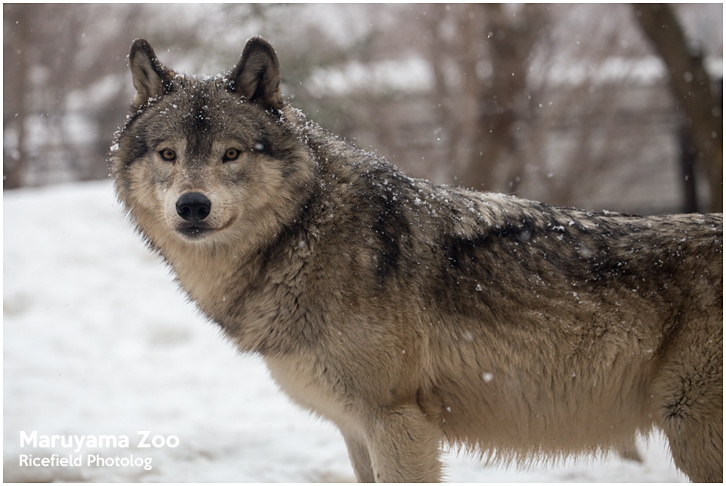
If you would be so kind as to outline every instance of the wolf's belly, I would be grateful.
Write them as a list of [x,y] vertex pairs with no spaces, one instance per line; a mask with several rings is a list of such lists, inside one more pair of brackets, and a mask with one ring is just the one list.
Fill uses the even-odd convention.
[[468,386],[462,386],[462,382],[443,383],[434,390],[419,397],[419,405],[429,418],[438,425],[447,440],[453,443],[474,443],[484,450],[497,450],[498,455],[515,453],[525,455],[536,452],[559,454],[585,449],[604,449],[630,441],[638,431],[647,432],[652,427],[653,419],[645,392],[645,384],[628,377],[601,383],[599,387],[577,381],[577,373],[564,377],[546,377],[498,376],[484,373],[477,382],[471,380]]

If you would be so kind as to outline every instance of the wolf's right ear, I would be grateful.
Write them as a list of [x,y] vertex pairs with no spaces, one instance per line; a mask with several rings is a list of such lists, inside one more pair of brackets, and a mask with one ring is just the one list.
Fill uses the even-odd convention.
[[270,44],[260,37],[254,37],[247,42],[240,59],[230,75],[230,90],[244,96],[249,102],[259,104],[266,108],[281,109],[284,104],[280,90],[280,66],[276,53]]
[[138,39],[133,42],[130,50],[129,61],[133,84],[137,92],[136,96],[132,103],[135,110],[146,104],[152,98],[157,98],[169,90],[171,86],[171,81],[175,75],[174,71],[167,68],[158,60],[153,49],[147,41],[143,39]]

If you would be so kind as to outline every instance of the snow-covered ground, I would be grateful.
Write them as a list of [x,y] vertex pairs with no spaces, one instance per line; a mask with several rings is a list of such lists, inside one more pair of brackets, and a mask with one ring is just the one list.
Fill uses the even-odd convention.
[[[167,269],[158,258],[150,254],[124,218],[109,181],[4,192],[4,285],[3,289],[4,346],[4,481],[305,482],[354,481],[342,438],[334,427],[299,410],[278,391],[258,357],[239,355],[212,324],[203,319],[176,288]],[[674,482],[686,479],[673,466],[664,440],[657,435],[648,442],[640,441],[643,465],[613,457],[562,462],[556,466],[535,465],[526,470],[481,465],[469,457],[446,454],[448,480],[456,482],[651,482]],[[43,446],[43,436],[113,436],[120,441],[116,448]],[[168,438],[172,446],[137,448],[138,430]],[[79,466],[42,466],[41,459],[69,458],[83,463]],[[38,444],[21,443],[21,434],[37,433]],[[88,458],[99,456],[114,465],[87,465]],[[150,469],[125,463],[133,460],[151,460]],[[23,457],[40,465],[20,465]],[[125,435],[130,447],[121,447]]]

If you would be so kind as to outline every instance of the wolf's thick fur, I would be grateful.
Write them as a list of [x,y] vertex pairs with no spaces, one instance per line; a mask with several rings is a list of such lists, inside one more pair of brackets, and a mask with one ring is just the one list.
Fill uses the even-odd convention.
[[694,481],[722,481],[722,214],[639,217],[562,208],[497,194],[486,194],[407,177],[385,161],[328,134],[282,100],[277,56],[267,41],[250,39],[236,68],[215,78],[179,75],[162,65],[147,42],[138,39],[131,48],[130,65],[137,96],[111,156],[118,195],[146,240],[172,266],[185,293],[243,350],[262,354],[277,384],[298,403],[337,424],[344,436],[357,478],[362,481],[435,481],[440,479],[439,446],[445,440],[504,460],[628,448],[636,435],[658,427],[667,435],[676,465]]

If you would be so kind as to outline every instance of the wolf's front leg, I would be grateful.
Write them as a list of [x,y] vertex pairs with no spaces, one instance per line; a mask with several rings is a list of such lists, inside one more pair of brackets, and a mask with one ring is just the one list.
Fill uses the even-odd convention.
[[375,482],[375,478],[372,466],[371,459],[366,441],[343,431],[343,435],[348,451],[349,457],[355,473],[357,481],[363,483],[368,483]]
[[367,430],[368,440],[368,451],[370,456],[375,482],[438,482],[441,478],[441,465],[439,458],[440,431],[425,416],[416,404],[401,406],[379,412]]

